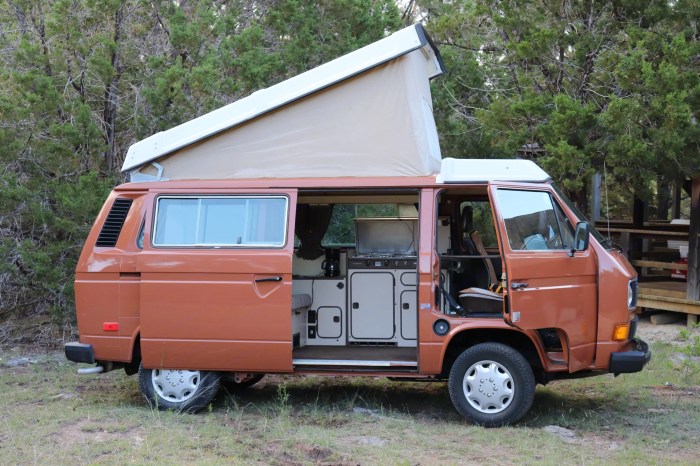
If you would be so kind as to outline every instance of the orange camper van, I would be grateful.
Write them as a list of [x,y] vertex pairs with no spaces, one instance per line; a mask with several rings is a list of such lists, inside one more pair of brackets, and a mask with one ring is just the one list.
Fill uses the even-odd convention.
[[446,380],[453,405],[462,416],[484,426],[498,426],[518,421],[531,407],[536,385],[559,379],[641,371],[650,358],[649,346],[635,337],[637,276],[627,260],[598,233],[537,165],[527,160],[461,160],[442,158],[432,114],[429,80],[443,72],[439,52],[418,24],[320,67],[132,145],[122,168],[132,181],[114,189],[97,218],[77,266],[75,288],[80,341],[64,345],[68,360],[95,365],[79,369],[79,373],[102,373],[118,368],[137,375],[143,396],[157,408],[195,411],[210,404],[224,375],[242,386],[253,385],[266,374],[385,376],[401,380]]

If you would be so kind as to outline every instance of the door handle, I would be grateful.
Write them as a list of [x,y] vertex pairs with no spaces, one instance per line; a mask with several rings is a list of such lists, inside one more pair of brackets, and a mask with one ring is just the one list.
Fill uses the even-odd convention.
[[266,282],[278,282],[282,281],[283,277],[281,276],[277,276],[273,277],[259,278],[255,279],[256,284],[257,283]]
[[523,289],[529,286],[527,282],[514,282],[512,283],[511,284],[511,289],[516,290]]

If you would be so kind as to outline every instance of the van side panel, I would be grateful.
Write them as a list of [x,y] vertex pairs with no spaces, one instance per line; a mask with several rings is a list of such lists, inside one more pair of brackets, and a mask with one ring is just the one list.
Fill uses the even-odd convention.
[[[134,338],[138,331],[140,310],[139,301],[140,278],[136,270],[136,258],[140,250],[135,242],[145,213],[142,192],[115,192],[108,198],[87,239],[76,270],[75,288],[77,317],[80,327],[80,342],[93,344],[96,360],[129,362],[131,358]],[[128,198],[134,200],[125,219],[115,247],[97,247],[96,242],[110,209],[117,198]],[[104,323],[118,323],[118,330],[105,330]]]
[[[143,310],[141,318],[141,343],[143,364],[147,367],[186,368],[249,371],[291,371],[291,291],[292,287],[291,266],[285,267],[286,254],[274,252],[217,250],[212,251],[145,251],[140,260],[142,276],[141,306]],[[256,283],[255,277],[264,276],[283,276],[283,281]]]

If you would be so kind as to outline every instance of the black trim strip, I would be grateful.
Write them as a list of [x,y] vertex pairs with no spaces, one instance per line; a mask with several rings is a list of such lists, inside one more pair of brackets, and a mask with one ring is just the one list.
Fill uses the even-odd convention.
[[428,45],[430,46],[435,54],[437,60],[441,70],[443,74],[448,72],[446,68],[439,49],[420,23],[414,25],[417,33],[423,46]]

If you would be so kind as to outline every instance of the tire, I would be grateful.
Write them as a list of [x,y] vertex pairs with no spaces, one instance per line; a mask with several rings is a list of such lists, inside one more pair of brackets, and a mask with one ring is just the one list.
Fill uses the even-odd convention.
[[222,383],[224,388],[230,391],[238,391],[246,389],[253,386],[258,383],[264,378],[265,374],[255,374],[254,376],[240,382],[236,382],[234,376],[223,376]]
[[455,361],[450,371],[448,386],[450,397],[455,408],[465,418],[479,425],[487,427],[498,427],[517,422],[528,412],[534,399],[535,389],[535,380],[532,369],[521,353],[509,346],[499,343],[481,343],[465,350]]
[[173,370],[165,369],[146,369],[140,364],[138,374],[140,391],[152,407],[156,407],[160,410],[169,410],[194,413],[208,406],[217,394],[220,384],[220,376],[217,372],[205,371]]

